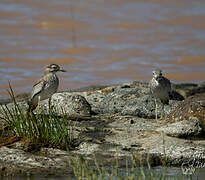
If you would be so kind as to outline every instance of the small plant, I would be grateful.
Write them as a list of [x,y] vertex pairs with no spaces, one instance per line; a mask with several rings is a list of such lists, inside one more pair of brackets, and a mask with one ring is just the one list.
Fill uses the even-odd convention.
[[7,127],[11,131],[13,136],[16,136],[25,141],[27,145],[28,149],[33,149],[44,146],[49,147],[59,148],[64,150],[68,150],[72,149],[75,145],[74,136],[73,138],[72,128],[68,124],[65,116],[60,118],[56,115],[54,111],[50,111],[48,115],[44,113],[39,114],[35,115],[30,113],[26,113],[22,110],[17,102],[16,102],[12,88],[10,85],[10,89],[9,93],[14,103],[14,108],[10,109],[7,105],[1,105],[0,109],[0,113],[3,114],[4,119]]
[[121,165],[120,167],[120,160],[116,158],[111,164],[111,165],[104,166],[100,166],[97,162],[96,157],[92,158],[96,161],[93,163],[87,160],[86,159],[83,155],[79,155],[79,156],[71,158],[70,160],[70,164],[73,169],[74,174],[76,178],[80,180],[84,179],[89,180],[183,180],[187,179],[191,180],[191,177],[183,176],[184,175],[179,176],[179,174],[177,177],[169,176],[165,170],[161,171],[157,171],[150,167],[150,165],[149,165],[145,167],[140,164],[140,160],[138,159],[133,155],[132,155],[130,160],[126,160],[126,165]]

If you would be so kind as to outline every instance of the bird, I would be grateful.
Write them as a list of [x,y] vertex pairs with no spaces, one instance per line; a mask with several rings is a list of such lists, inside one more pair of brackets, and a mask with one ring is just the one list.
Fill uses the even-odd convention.
[[[165,103],[167,106],[169,103],[170,95],[172,90],[171,88],[171,84],[170,80],[163,76],[162,74],[162,70],[160,69],[156,69],[152,71],[153,75],[152,79],[150,80],[149,85],[151,92],[155,99],[155,118],[157,119],[158,108],[157,99],[161,99],[160,100],[163,106],[163,115],[164,113],[164,107]],[[161,118],[163,118],[162,112],[161,114]]]
[[66,70],[62,69],[59,65],[55,64],[49,64],[51,65],[47,65],[44,70],[44,76],[41,78],[33,85],[28,104],[29,105],[28,112],[33,112],[36,108],[37,107],[41,100],[49,99],[49,110],[50,108],[51,100],[51,96],[57,91],[59,84],[59,80],[56,74],[56,72],[62,71],[60,72],[66,72]]

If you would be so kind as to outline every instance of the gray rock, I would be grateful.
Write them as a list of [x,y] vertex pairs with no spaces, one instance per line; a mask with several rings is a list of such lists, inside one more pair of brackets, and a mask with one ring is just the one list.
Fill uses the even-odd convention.
[[28,108],[28,104],[24,102],[19,102],[18,101],[17,106],[13,103],[11,103],[3,105],[0,106],[0,124],[4,124],[6,122],[3,120],[12,120],[12,115],[17,114],[21,113],[20,112],[19,110],[21,110],[22,113],[26,113],[26,112]]
[[[54,111],[59,115],[67,115],[70,117],[89,117],[91,114],[91,106],[83,96],[76,94],[72,94],[65,92],[63,93],[55,93],[52,97],[51,102],[51,106],[52,106]],[[43,113],[41,112],[48,113],[49,111],[48,104],[48,100],[45,100],[40,102],[40,106],[38,106],[34,112],[35,113]],[[19,109],[21,109],[23,113],[27,113],[26,112],[28,108],[28,104],[24,101],[24,102],[17,102]],[[14,112],[15,110],[15,105],[14,103],[10,103],[6,105],[11,112]],[[1,116],[3,116],[5,117],[3,113]],[[5,105],[2,106],[5,107]]]
[[[146,118],[154,118],[155,116],[155,104],[154,99],[150,93],[150,92],[149,88],[141,87],[137,87],[133,88],[125,88],[117,89],[111,93],[106,96],[103,100],[104,105],[103,112],[104,113],[111,113],[109,114],[115,113],[119,113],[122,115],[131,115]],[[179,103],[178,101],[174,100],[172,100],[168,106],[165,106],[165,115],[169,114]],[[162,105],[159,101],[158,106],[158,114],[159,116],[162,111]]]
[[[185,143],[183,144],[177,144],[172,142],[172,144],[170,145],[166,145],[167,142],[164,143],[166,144],[159,144],[153,148],[148,151],[148,154],[153,155],[160,158],[160,159],[166,163],[166,165],[170,166],[179,166],[182,168],[184,167],[182,166],[188,165],[189,169],[192,165],[195,169],[196,171],[197,166],[194,166],[198,163],[203,162],[204,162],[205,158],[205,150],[203,146],[197,146],[190,144]],[[203,163],[200,165],[205,164]]]
[[[39,175],[44,172],[45,173],[49,171],[52,173],[52,171],[59,175],[62,173],[67,173],[72,171],[69,167],[69,162],[68,153],[59,150],[59,152],[51,151],[54,152],[50,158],[48,152],[46,156],[45,156],[34,154],[29,153],[22,150],[5,147],[1,147],[0,150],[0,162],[4,162],[0,164],[1,168],[3,164],[4,169],[4,173],[3,170],[0,168],[0,173],[6,175],[4,176],[19,174],[23,174],[28,176],[34,174],[39,174]],[[59,156],[59,153],[60,153],[61,156]]]
[[187,120],[185,120],[178,122],[170,124],[168,124],[165,126],[158,128],[157,131],[163,132],[168,135],[170,136],[177,137],[185,137],[198,136],[202,134],[203,132],[203,126],[200,120],[196,117],[191,117]]
[[89,117],[91,114],[91,106],[83,96],[75,94],[76,95],[72,95],[69,93],[63,92],[65,93],[57,93],[52,96],[51,103],[57,113],[61,115],[66,115],[74,117]]
[[[200,137],[203,130],[205,111],[205,95],[201,94],[189,97],[182,102],[176,101],[176,97],[170,100],[169,105],[165,105],[165,114],[169,114],[166,120],[158,120],[152,119],[155,115],[155,103],[153,98],[150,93],[147,83],[136,82],[120,85],[97,88],[81,91],[63,92],[54,94],[51,102],[53,107],[60,114],[66,114],[70,116],[91,116],[88,121],[69,121],[74,133],[73,135],[77,140],[80,136],[81,144],[73,151],[68,153],[60,150],[48,148],[44,148],[34,154],[23,151],[26,145],[20,146],[13,146],[17,143],[0,148],[0,174],[1,172],[1,167],[19,169],[30,173],[31,168],[37,175],[39,171],[57,172],[56,168],[65,172],[69,169],[68,161],[71,158],[66,155],[72,156],[78,154],[89,155],[93,160],[93,154],[101,155],[96,157],[98,162],[113,159],[109,157],[129,157],[133,154],[146,157],[145,162],[149,159],[150,165],[160,165],[162,161],[169,165],[181,166],[182,164],[198,162],[205,159],[205,140]],[[40,103],[41,106],[35,111],[42,110],[48,111],[48,99]],[[186,89],[199,87],[197,85],[189,84],[188,85],[176,88]],[[24,111],[28,108],[26,102],[22,102],[18,104]],[[177,137],[198,136],[192,139],[182,138]],[[9,109],[14,108],[14,104],[12,103],[7,105]],[[159,116],[163,106],[159,102]],[[95,114],[91,114],[91,107]],[[179,104],[178,108],[174,108]]]
[[86,96],[87,101],[88,101],[92,108],[92,112],[94,112],[96,114],[102,113],[103,111],[104,105],[103,107],[104,103],[103,105],[103,100],[105,97],[105,95],[103,93],[99,92],[94,92],[96,93],[92,93]]
[[[22,102],[18,102],[16,103],[18,108],[22,110],[22,111],[26,111],[28,108],[28,104],[24,101]],[[13,111],[15,111],[15,103],[11,103],[1,106],[5,108],[5,106],[9,107],[7,108]]]
[[174,84],[172,85],[174,86],[172,86],[175,91],[176,92],[178,93],[185,98],[190,97],[188,96],[194,95],[200,93],[205,93],[205,82],[203,82],[199,84],[188,83]]

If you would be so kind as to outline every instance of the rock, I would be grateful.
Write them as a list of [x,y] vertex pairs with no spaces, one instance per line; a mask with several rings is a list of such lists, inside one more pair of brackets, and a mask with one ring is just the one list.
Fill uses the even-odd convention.
[[[26,111],[28,108],[28,104],[24,101],[20,102],[18,102],[16,103],[18,108],[22,110],[22,111]],[[11,103],[4,105],[1,107],[0,108],[3,108],[4,107],[5,109],[6,105],[8,109],[12,111],[15,111],[15,103]]]
[[[104,121],[104,125],[102,124],[99,126],[100,130],[92,130],[92,134],[87,132],[84,136],[88,135],[89,140],[82,143],[77,150],[73,151],[74,153],[88,155],[99,154],[104,158],[111,155],[115,157],[129,157],[133,153],[141,159],[144,155],[145,158],[145,162],[149,161],[150,165],[154,166],[159,165],[163,162],[171,166],[180,166],[188,161],[200,161],[205,159],[205,151],[204,144],[205,146],[205,141],[200,139],[199,141],[193,141],[185,139],[167,136],[166,134],[162,132],[160,133],[155,131],[164,123],[160,123],[160,121],[153,119],[146,119],[130,116],[112,115],[108,121],[108,116],[101,115],[97,118],[96,124],[93,125],[89,120],[89,124],[84,124],[91,129],[90,125],[96,127],[97,124]],[[100,139],[104,137],[104,140]],[[133,121],[133,123],[129,122]]]
[[187,98],[182,102],[181,102],[175,110],[169,114],[166,120],[166,125],[157,129],[157,131],[161,131],[170,136],[177,137],[181,137],[185,138],[186,137],[199,136],[204,134],[205,122],[205,93],[201,93],[203,94],[198,94]]
[[[23,151],[25,147],[20,145],[22,141],[11,144],[0,148],[0,173],[7,173],[9,169],[22,170],[18,173],[27,172],[30,174],[44,171],[51,173],[61,172],[62,173],[67,172],[69,167],[68,163],[68,159],[80,154],[93,160],[95,154],[96,162],[109,161],[115,157],[119,158],[125,157],[124,163],[126,162],[126,158],[130,158],[133,154],[139,157],[146,157],[145,162],[149,161],[151,165],[161,165],[162,161],[169,165],[180,166],[184,163],[192,164],[195,160],[197,162],[205,159],[205,142],[204,138],[205,106],[205,94],[198,94],[187,98],[181,102],[177,101],[183,99],[195,88],[204,88],[203,84],[197,85],[193,84],[179,85],[175,86],[175,89],[169,104],[165,106],[165,114],[168,115],[167,119],[159,120],[155,120],[155,103],[148,87],[148,83],[137,82],[125,83],[121,85],[88,88],[69,92],[60,92],[53,95],[51,103],[54,108],[60,116],[65,113],[70,116],[89,116],[89,121],[84,120],[78,121],[69,120],[69,126],[72,126],[74,138],[79,139],[80,145],[74,150],[68,152],[50,148],[43,148],[38,152],[33,153]],[[39,110],[43,110],[48,111],[48,99],[40,103]],[[28,107],[25,102],[18,102],[19,106],[25,111]],[[10,110],[14,107],[14,103],[6,104]],[[159,116],[163,106],[159,102]],[[181,95],[178,90],[182,91]]]
[[196,117],[189,117],[189,119],[187,120],[180,121],[175,123],[169,124],[165,126],[158,128],[157,131],[164,132],[166,135],[175,137],[184,138],[194,136],[200,136],[203,132],[203,127],[200,120]]
[[17,109],[20,109],[22,113],[26,113],[26,112],[28,108],[28,104],[24,102],[18,102],[16,107],[18,108],[15,108],[15,104],[13,103],[11,103],[3,105],[0,106],[0,125],[4,126],[2,125],[5,124],[5,119],[8,123],[8,120],[12,120],[12,115],[17,114],[19,114],[19,110]]
[[[141,87],[135,87],[131,88],[127,87],[129,88],[120,88],[115,90],[111,93],[110,93],[103,99],[104,107],[102,110],[103,113],[108,113],[112,114],[115,113],[119,113],[122,115],[131,115],[146,118],[154,118],[155,116],[155,104],[154,99],[150,93],[150,92],[149,88]],[[165,113],[166,115],[170,113],[179,103],[179,102],[175,100],[171,100],[169,106],[165,106]],[[158,113],[159,117],[162,110],[162,105],[159,101]]]
[[80,95],[72,95],[68,93],[64,92],[65,93],[57,93],[53,95],[51,100],[51,104],[57,112],[57,114],[62,115],[67,115],[71,117],[89,117],[91,114],[91,107],[90,105],[84,97]]
[[88,101],[92,108],[92,112],[96,113],[94,114],[99,114],[103,112],[103,108],[104,108],[103,100],[105,97],[105,95],[101,93],[95,92],[97,93],[93,93],[86,97],[87,101]]
[[203,82],[199,84],[188,83],[174,84],[172,86],[173,90],[185,98],[186,98],[193,95],[200,93],[205,93],[205,82]]
[[193,145],[195,144],[187,143],[181,143],[173,142],[173,139],[169,144],[165,137],[165,142],[166,143],[162,144],[157,143],[158,145],[154,147],[149,149],[148,152],[149,156],[153,155],[156,157],[160,157],[158,158],[168,166],[179,166],[181,169],[183,165],[188,164],[190,168],[191,167],[195,168],[196,171],[197,166],[194,165],[200,162],[202,166],[205,163],[203,163],[205,159],[205,151],[204,147],[199,145],[197,146]]
[[[54,108],[59,115],[66,114],[70,116],[90,116],[93,111],[95,115],[96,114],[113,114],[118,113],[122,115],[129,115],[146,118],[155,118],[155,104],[154,99],[150,93],[150,91],[146,84],[136,83],[141,85],[135,86],[132,84],[126,84],[107,87],[100,89],[94,90],[90,90],[86,92],[66,92],[56,93],[52,96],[51,103]],[[169,106],[165,106],[165,115],[169,114],[180,102],[175,100],[170,100]],[[48,113],[48,100],[43,100],[45,101],[41,101],[40,106],[34,112],[41,110]],[[160,101],[158,104],[158,116],[160,116],[162,109],[162,105]],[[27,109],[27,105],[21,102],[19,104],[23,109],[23,110]],[[9,104],[9,107],[13,105]],[[92,111],[90,110],[92,106]]]
[[7,175],[23,174],[28,176],[34,174],[38,174],[42,173],[46,174],[46,172],[50,174],[51,174],[53,170],[53,174],[59,175],[62,173],[67,173],[71,172],[71,168],[69,168],[69,160],[68,153],[61,151],[60,158],[59,155],[59,151],[58,154],[52,154],[52,157],[48,157],[51,155],[44,156],[25,152],[22,150],[5,147],[1,147],[0,150],[0,162],[3,162],[4,166],[3,167],[5,168],[0,169],[0,175],[9,176]]
[[167,120],[168,123],[176,122],[184,120],[189,120],[190,117],[194,117],[198,118],[201,122],[203,127],[205,126],[205,93],[202,93],[191,96],[187,98],[179,104],[177,108],[168,115]]
[[[155,118],[155,105],[154,100],[151,95],[148,86],[148,82],[133,81],[135,82],[125,83],[120,85],[106,86],[94,86],[73,90],[69,92],[61,92],[56,94],[62,97],[60,98],[63,103],[67,101],[62,101],[64,94],[66,94],[65,98],[70,95],[79,95],[84,96],[92,108],[92,112],[96,114],[102,114],[109,113],[107,114],[119,113],[123,115],[130,115],[147,118]],[[165,115],[168,115],[179,103],[178,101],[182,100],[194,91],[194,93],[199,92],[195,89],[202,89],[205,87],[204,83],[198,84],[200,85],[194,84],[190,84],[173,84],[173,91],[169,105],[165,107]],[[41,102],[41,109],[47,112],[48,110],[48,105],[47,100]],[[159,108],[158,115],[159,117],[162,110],[162,105],[163,104],[159,103]],[[67,111],[68,114],[72,113],[76,114],[75,109],[73,112],[71,109]],[[54,103],[57,107],[58,107],[58,103]],[[56,97],[55,93],[52,97]],[[66,109],[70,109],[67,106]],[[72,103],[69,104],[72,106]]]
[[[52,97],[51,102],[51,106],[52,106],[54,111],[59,115],[67,115],[70,117],[80,117],[89,117],[91,114],[91,106],[83,96],[76,94],[72,94],[65,92],[63,93],[55,93]],[[40,107],[37,107],[34,113],[45,112],[43,113],[48,113],[49,110],[48,105],[48,100],[45,100],[40,102]],[[25,114],[28,108],[28,104],[25,102],[17,102],[18,106],[22,111]],[[15,111],[15,105],[14,103],[10,103],[6,105],[11,112],[14,111]],[[2,106],[5,107],[5,105]]]
[[10,103],[10,100],[8,99],[0,99],[0,105],[6,104]]

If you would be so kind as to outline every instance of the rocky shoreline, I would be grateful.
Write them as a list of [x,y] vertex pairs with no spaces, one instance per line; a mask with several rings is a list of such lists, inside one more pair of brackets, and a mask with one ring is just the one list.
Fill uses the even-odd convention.
[[[205,82],[198,84],[173,84],[173,93],[169,105],[165,105],[165,110],[166,118],[155,120],[155,107],[154,100],[150,93],[147,82],[133,82],[109,86],[96,86],[63,92],[59,92],[53,95],[51,103],[61,116],[64,112],[70,118],[73,131],[75,135],[84,139],[77,148],[69,152],[57,149],[47,148],[42,148],[37,152],[25,152],[23,148],[23,143],[19,141],[0,147],[0,175],[28,174],[26,175],[42,173],[59,175],[62,174],[73,174],[69,163],[69,159],[78,155],[83,155],[92,160],[95,154],[96,160],[103,164],[109,164],[112,158],[117,157],[122,160],[128,158],[134,153],[146,162],[149,156],[149,164],[153,166],[160,165],[164,162],[167,166],[181,166],[191,163],[201,162],[205,164],[205,135],[204,131],[205,121]],[[22,110],[26,110],[27,106],[25,100],[27,95],[16,97]],[[48,102],[46,100],[41,102],[41,109],[48,113]],[[11,110],[15,105],[4,100],[2,103],[8,103],[7,105]],[[159,104],[159,115],[163,107]],[[0,120],[2,126],[4,120]]]

